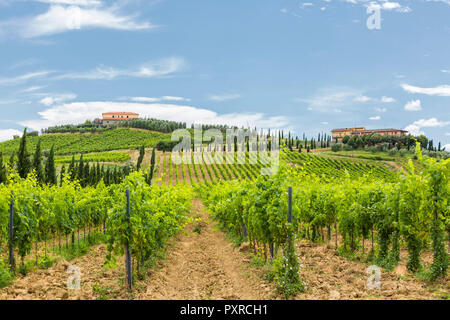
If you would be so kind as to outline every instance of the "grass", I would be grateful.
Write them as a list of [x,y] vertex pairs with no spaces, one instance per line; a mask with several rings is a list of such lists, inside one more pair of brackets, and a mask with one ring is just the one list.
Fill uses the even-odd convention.
[[14,277],[13,273],[9,270],[9,266],[8,265],[5,261],[0,258],[0,289],[9,285],[13,282],[14,278]]

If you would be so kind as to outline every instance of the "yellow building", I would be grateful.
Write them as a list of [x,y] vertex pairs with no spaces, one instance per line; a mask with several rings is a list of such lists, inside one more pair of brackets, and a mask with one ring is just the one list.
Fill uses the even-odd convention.
[[108,112],[102,114],[103,118],[101,120],[103,124],[108,124],[113,123],[119,121],[124,121],[133,119],[137,119],[139,116],[139,114],[131,112]]
[[352,135],[352,133],[353,133],[366,130],[365,127],[354,127],[352,128],[345,128],[333,129],[332,131],[332,135],[333,141],[341,141],[343,137],[344,137],[347,135]]

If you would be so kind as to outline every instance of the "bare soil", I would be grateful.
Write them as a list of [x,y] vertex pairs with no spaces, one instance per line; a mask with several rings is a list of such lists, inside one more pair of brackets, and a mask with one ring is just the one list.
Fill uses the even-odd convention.
[[[199,199],[194,199],[193,204],[193,216],[198,219],[187,226],[184,233],[179,236],[167,259],[164,263],[164,267],[150,276],[146,281],[147,291],[135,295],[139,299],[261,299],[269,298],[272,288],[271,284],[262,280],[255,270],[248,265],[249,259],[245,256],[227,240],[222,232],[217,229],[216,223],[211,220]],[[199,229],[199,233],[194,231]]]
[[330,299],[335,300],[344,299],[348,300],[361,299],[380,299],[401,300],[406,299],[423,300],[434,299],[438,298],[438,294],[449,293],[450,283],[449,277],[439,280],[432,284],[419,280],[410,275],[406,269],[405,262],[405,252],[402,253],[402,261],[393,272],[381,272],[381,289],[369,289],[366,284],[369,275],[366,271],[368,266],[366,264],[352,261],[344,257],[337,256],[334,249],[324,244],[317,244],[303,241],[296,244],[297,251],[299,255],[299,260],[302,265],[300,273],[301,277],[306,284],[308,288],[307,292],[298,295],[295,299]]

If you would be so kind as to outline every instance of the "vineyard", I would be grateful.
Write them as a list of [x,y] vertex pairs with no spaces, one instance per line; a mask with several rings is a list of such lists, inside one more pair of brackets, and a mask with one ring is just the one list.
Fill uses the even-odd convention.
[[[127,149],[135,149],[143,146],[155,146],[159,141],[170,140],[171,135],[144,130],[138,130],[126,128],[118,128],[120,129],[109,130],[104,132],[92,134],[91,133],[79,134],[48,134],[37,137],[33,136],[28,138],[28,151],[31,152],[35,150],[38,140],[41,139],[42,150],[48,150],[54,145],[55,154],[62,155],[67,155],[85,153],[109,151]],[[11,155],[19,149],[20,139],[15,139],[0,143],[0,151],[5,155]]]
[[[286,276],[292,269],[297,270],[298,264],[291,241],[292,237],[313,241],[333,242],[338,253],[351,255],[360,250],[367,260],[391,270],[399,263],[401,247],[406,247],[408,252],[407,268],[411,272],[417,272],[422,268],[421,253],[424,248],[433,248],[433,261],[428,272],[430,278],[447,277],[448,263],[448,252],[446,240],[450,232],[450,212],[449,208],[450,190],[449,178],[450,174],[450,162],[428,159],[423,162],[424,170],[419,173],[414,172],[414,168],[411,163],[409,174],[392,183],[367,176],[357,179],[348,177],[323,180],[320,176],[308,174],[285,166],[278,175],[268,178],[260,177],[255,181],[243,183],[237,182],[224,182],[212,190],[204,190],[205,202],[220,223],[237,237],[248,238],[249,242],[254,254],[262,254],[265,260],[275,257],[279,248],[283,248],[284,255],[280,257],[274,277],[279,290],[290,293],[304,290],[300,279],[295,276]],[[292,209],[293,222],[287,222],[288,205],[288,187],[293,187]]]
[[[226,157],[223,158],[222,164],[218,164],[212,161],[206,163],[215,155],[205,154],[205,161],[200,164],[195,164],[193,152],[191,155],[191,164],[186,164],[176,165],[172,161],[170,152],[159,152],[156,156],[155,175],[159,184],[174,185],[181,183],[192,185],[200,183],[211,183],[220,181],[239,180],[252,180],[258,177],[264,165],[258,160],[256,164],[250,164],[248,160],[250,154],[246,154],[246,164],[227,164]],[[376,163],[368,163],[361,161],[351,161],[304,153],[300,153],[293,151],[283,151],[280,158],[295,169],[295,171],[301,171],[308,175],[312,175],[339,178],[347,177],[356,178],[366,176],[391,181],[398,179],[397,174],[384,165]]]
[[[90,270],[88,294],[85,298],[102,296],[128,298],[135,292],[141,298],[185,298],[195,294],[178,284],[193,281],[189,274],[200,283],[208,269],[213,268],[212,278],[224,287],[216,296],[208,291],[211,285],[206,281],[203,293],[195,293],[197,298],[267,298],[237,270],[245,269],[255,283],[262,282],[265,290],[278,298],[327,297],[337,291],[329,289],[323,294],[316,286],[318,255],[343,266],[356,270],[370,264],[381,267],[391,286],[402,285],[418,297],[434,298],[448,295],[448,242],[450,230],[449,185],[450,161],[423,157],[417,145],[418,170],[410,159],[406,172],[394,172],[382,162],[340,158],[283,149],[280,155],[280,169],[276,175],[266,176],[259,174],[265,166],[258,157],[255,164],[249,164],[250,154],[245,154],[246,164],[227,164],[227,155],[219,165],[213,161],[214,154],[203,152],[203,162],[191,152],[190,163],[177,165],[172,160],[171,153],[148,148],[159,138],[150,132],[133,130],[133,136],[143,134],[150,140],[125,137],[131,129],[116,129],[97,134],[71,135],[58,134],[41,136],[41,144],[45,149],[48,137],[53,137],[52,144],[63,136],[66,143],[54,144],[60,155],[54,158],[57,164],[82,163],[80,153],[93,151],[82,155],[85,162],[110,163],[139,162],[119,179],[102,178],[98,171],[99,165],[72,167],[58,184],[41,183],[33,170],[26,178],[22,178],[13,170],[8,170],[8,181],[0,185],[0,289],[0,296],[21,298],[22,286],[35,277],[47,277],[39,270],[51,270],[63,278],[69,260],[80,263]],[[102,135],[119,140],[125,151],[95,151]],[[161,272],[167,272],[167,282],[161,283],[152,271],[166,253],[170,259]],[[41,299],[46,292],[54,292],[49,297],[66,298],[71,297],[67,290],[56,287],[48,290],[37,289],[36,293]],[[356,284],[361,295],[371,297],[363,281]],[[15,145],[20,146],[16,140],[2,144],[5,153]],[[425,286],[416,284],[422,281],[433,282],[433,292],[428,292]],[[37,142],[29,136],[27,147],[31,153]],[[223,251],[235,258],[231,264],[220,255]],[[99,289],[98,281],[108,281],[110,289]],[[64,156],[65,151],[77,147],[76,156]],[[250,258],[244,258],[230,243],[237,245]],[[354,277],[343,285],[351,293]],[[222,272],[236,280],[214,278]],[[400,277],[393,274],[403,264],[405,268]],[[211,255],[223,262],[227,270],[213,261]],[[388,289],[383,289],[384,299],[392,295]],[[90,170],[94,170],[94,180],[89,178]],[[159,286],[162,291],[154,292],[150,289]],[[315,248],[329,251],[314,253]],[[306,262],[310,269],[302,268]]]
[[[91,153],[83,155],[83,160],[89,162],[109,162],[122,163],[131,160],[131,156],[124,152],[103,152],[99,153]],[[78,162],[80,161],[81,155],[77,155],[73,157],[71,156],[59,156],[55,158],[55,163],[70,163],[73,159]]]
[[[146,183],[141,173],[136,172],[131,174],[120,184],[115,184],[108,187],[101,183],[95,187],[82,187],[76,182],[72,182],[66,179],[62,186],[39,186],[33,174],[24,180],[12,174],[9,184],[0,186],[0,197],[2,205],[0,219],[0,244],[2,253],[9,252],[8,261],[14,270],[17,266],[19,272],[25,274],[32,265],[44,266],[52,261],[50,252],[59,252],[63,249],[68,250],[75,254],[91,244],[95,243],[94,239],[100,235],[107,246],[109,252],[105,257],[107,263],[115,264],[114,253],[123,252],[126,242],[129,251],[133,258],[140,263],[139,267],[153,258],[153,254],[163,247],[168,238],[172,236],[186,223],[190,200],[192,198],[190,189],[183,188],[151,187]],[[129,209],[133,214],[128,218],[126,212],[127,205],[126,192],[130,192]],[[84,234],[80,245],[80,230]],[[15,257],[19,257],[20,262],[16,264]],[[12,218],[13,231],[11,235],[11,222]],[[88,230],[88,235],[86,240],[86,230]],[[5,263],[4,256],[1,261]]]

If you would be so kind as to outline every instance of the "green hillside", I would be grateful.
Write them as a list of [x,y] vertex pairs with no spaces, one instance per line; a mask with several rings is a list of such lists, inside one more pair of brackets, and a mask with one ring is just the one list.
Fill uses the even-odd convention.
[[394,172],[382,164],[376,161],[366,162],[368,161],[360,161],[355,159],[351,161],[342,159],[334,159],[330,157],[323,157],[318,155],[314,155],[306,153],[292,152],[281,153],[287,162],[297,165],[308,173],[319,175],[323,174],[332,177],[342,177],[346,175],[346,171],[353,178],[360,177],[367,174],[375,178],[381,178],[387,181],[395,180],[396,176]]
[[[67,155],[75,153],[99,152],[126,149],[137,148],[143,145],[148,146],[155,146],[159,141],[166,140],[170,140],[170,135],[168,134],[144,130],[140,130],[125,128],[118,128],[120,129],[110,130],[100,133],[72,134],[68,133],[56,134],[48,134],[37,137],[28,137],[27,142],[27,148],[30,153],[34,152],[38,139],[41,138],[41,146],[43,150],[49,149],[54,145],[56,154],[63,155]],[[0,143],[0,151],[5,155],[9,155],[18,151],[19,147],[20,139],[15,139]]]

